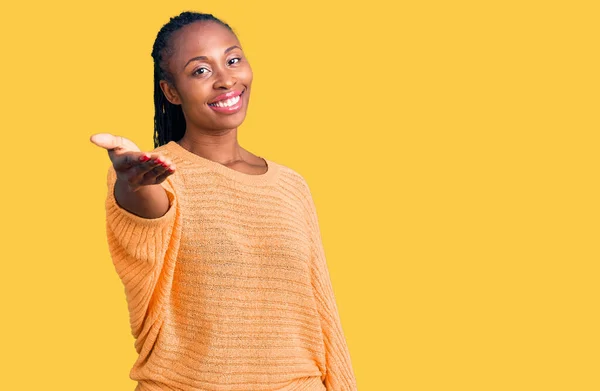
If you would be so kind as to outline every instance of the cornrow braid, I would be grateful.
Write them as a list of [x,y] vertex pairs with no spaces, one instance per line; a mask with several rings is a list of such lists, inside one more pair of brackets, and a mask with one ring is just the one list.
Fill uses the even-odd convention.
[[232,28],[227,24],[211,14],[194,12],[188,11],[184,11],[178,15],[170,18],[169,22],[162,26],[154,42],[151,55],[154,61],[154,102],[155,106],[154,125],[154,146],[155,148],[171,141],[178,141],[183,137],[186,127],[185,118],[182,110],[181,105],[174,105],[167,100],[159,84],[160,80],[165,80],[174,87],[174,79],[168,68],[168,62],[175,50],[169,40],[174,32],[191,23],[199,21],[213,21],[221,24],[235,34]]

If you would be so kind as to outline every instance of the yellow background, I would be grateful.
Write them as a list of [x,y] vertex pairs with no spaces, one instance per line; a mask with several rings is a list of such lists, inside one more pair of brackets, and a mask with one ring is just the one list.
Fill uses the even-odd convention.
[[335,292],[360,391],[403,390],[599,390],[600,385],[598,133],[599,129],[599,10],[594,1],[322,1],[16,2],[1,8],[2,142],[3,176],[2,197],[1,348],[2,390],[133,390],[136,383],[127,378],[136,356],[128,322],[124,290],[108,255],[104,222],[108,154],[88,141],[91,133],[110,132],[131,138],[144,150],[152,149],[153,115],[151,46],[161,26],[184,9],[212,13],[235,28],[254,70],[254,84],[247,119],[239,130],[239,143],[252,152],[293,168],[305,177],[313,191]]

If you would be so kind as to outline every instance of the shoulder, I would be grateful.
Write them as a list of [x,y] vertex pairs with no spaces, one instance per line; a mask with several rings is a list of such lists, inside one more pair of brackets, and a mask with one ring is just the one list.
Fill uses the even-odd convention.
[[284,182],[285,183],[303,190],[308,188],[308,184],[304,176],[297,170],[289,166],[276,162],[269,160],[270,162],[278,165],[278,170]]
[[278,183],[287,191],[285,193],[299,201],[304,205],[312,205],[312,193],[308,181],[302,172],[291,167],[275,162],[269,161],[278,165],[279,177]]

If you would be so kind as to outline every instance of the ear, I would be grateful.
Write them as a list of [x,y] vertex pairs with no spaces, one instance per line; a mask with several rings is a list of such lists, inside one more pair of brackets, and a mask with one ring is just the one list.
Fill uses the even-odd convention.
[[181,104],[181,100],[177,91],[170,83],[165,80],[160,80],[159,83],[161,89],[167,100],[171,103],[175,105],[177,105]]

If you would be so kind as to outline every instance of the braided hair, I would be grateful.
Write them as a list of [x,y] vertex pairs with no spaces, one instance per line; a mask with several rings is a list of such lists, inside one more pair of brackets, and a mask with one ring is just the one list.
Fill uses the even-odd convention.
[[212,14],[184,11],[178,15],[170,18],[169,22],[162,26],[154,42],[151,55],[154,61],[154,102],[155,106],[154,127],[154,146],[155,148],[171,141],[178,141],[183,137],[186,127],[185,119],[181,105],[174,105],[167,100],[159,84],[160,80],[165,80],[174,87],[174,79],[167,67],[168,61],[175,50],[170,42],[170,38],[174,32],[187,25],[197,21],[214,21],[229,29],[232,33],[236,34],[229,25],[212,15]]

